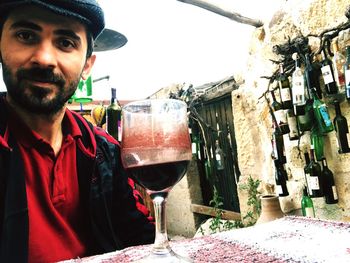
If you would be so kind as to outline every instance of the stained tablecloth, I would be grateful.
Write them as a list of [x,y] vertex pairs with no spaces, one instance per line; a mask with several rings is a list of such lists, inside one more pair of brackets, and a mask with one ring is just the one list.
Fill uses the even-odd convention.
[[[313,262],[327,262],[343,263],[350,262],[350,223],[321,220],[312,218],[290,216],[285,217],[267,223],[240,229],[236,229],[207,236],[170,242],[171,246],[175,252],[189,257],[195,262],[231,262],[229,263],[258,262],[264,263],[273,262]],[[130,247],[123,250],[85,258],[63,261],[66,263],[79,263],[132,262],[141,258],[148,254],[151,246],[142,246]]]

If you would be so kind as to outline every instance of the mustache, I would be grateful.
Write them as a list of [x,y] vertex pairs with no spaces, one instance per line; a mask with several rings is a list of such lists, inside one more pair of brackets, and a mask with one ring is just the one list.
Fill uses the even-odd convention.
[[35,67],[37,68],[24,69],[22,68],[17,70],[17,76],[18,80],[25,79],[41,82],[45,82],[52,83],[56,84],[60,86],[64,86],[65,85],[65,81],[63,77],[59,74],[55,74],[52,69],[48,68],[41,68]]

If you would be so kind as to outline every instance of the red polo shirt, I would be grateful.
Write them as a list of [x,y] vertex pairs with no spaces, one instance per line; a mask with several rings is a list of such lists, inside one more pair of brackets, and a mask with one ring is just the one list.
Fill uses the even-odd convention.
[[37,263],[44,262],[52,262],[79,257],[86,255],[87,247],[87,240],[86,235],[88,232],[84,226],[87,218],[83,218],[83,214],[79,201],[79,194],[78,179],[76,165],[76,145],[77,141],[82,135],[80,130],[71,113],[67,110],[63,123],[63,128],[64,136],[61,149],[57,156],[55,156],[52,147],[35,132],[25,125],[13,111],[11,115],[9,119],[9,130],[17,141],[23,159],[25,171],[26,188],[29,213],[29,262]]

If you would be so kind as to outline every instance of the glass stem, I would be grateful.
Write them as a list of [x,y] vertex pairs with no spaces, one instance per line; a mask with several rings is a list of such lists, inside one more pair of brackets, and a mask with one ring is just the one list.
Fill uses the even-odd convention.
[[155,222],[156,233],[155,236],[155,240],[152,251],[156,254],[166,254],[171,252],[171,249],[169,245],[168,240],[166,225],[166,221],[165,208],[166,200],[168,193],[157,193],[159,194],[154,194],[154,196],[152,196],[153,206],[154,204]]

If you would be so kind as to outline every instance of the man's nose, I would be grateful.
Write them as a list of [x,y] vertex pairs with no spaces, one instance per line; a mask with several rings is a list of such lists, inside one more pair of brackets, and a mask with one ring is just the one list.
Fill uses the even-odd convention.
[[44,41],[35,47],[31,59],[31,63],[35,64],[36,66],[48,68],[47,67],[55,68],[57,64],[57,54],[55,46],[49,41]]

